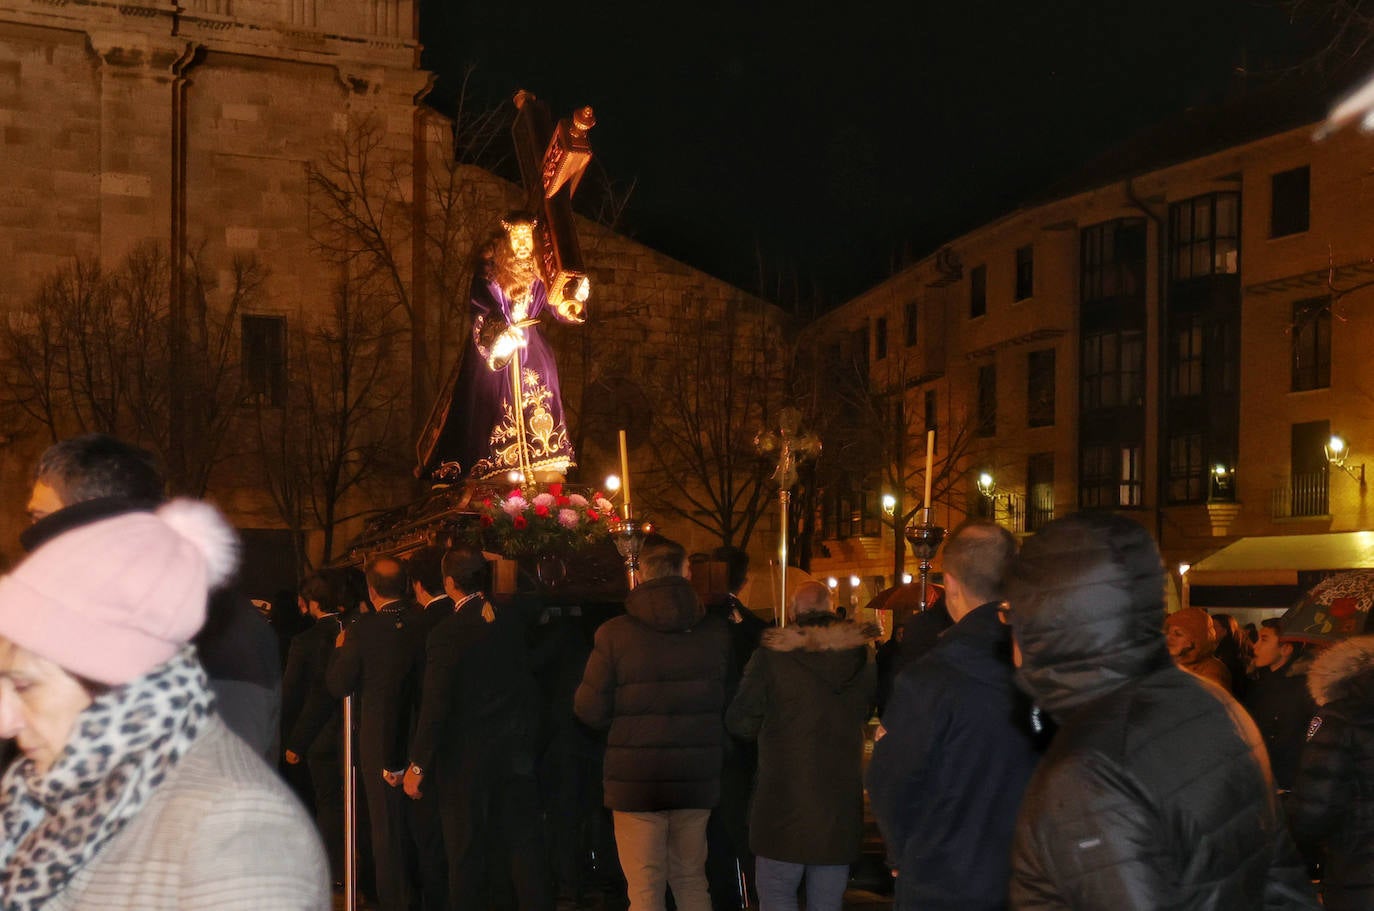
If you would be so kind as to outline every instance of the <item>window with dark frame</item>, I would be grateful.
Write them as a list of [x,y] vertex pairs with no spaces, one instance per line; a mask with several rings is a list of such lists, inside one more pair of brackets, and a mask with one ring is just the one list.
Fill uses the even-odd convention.
[[1270,236],[1276,238],[1305,232],[1309,229],[1310,215],[1310,167],[1304,166],[1274,174],[1271,179],[1271,219]]
[[1144,390],[1143,358],[1144,354],[1143,333],[1137,330],[1122,330],[1083,335],[1081,346],[1081,387],[1080,402],[1083,410],[1091,410],[1136,405],[1143,398]]
[[1029,427],[1039,427],[1052,426],[1055,422],[1055,350],[1051,348],[1032,352],[1028,354],[1027,391],[1027,422]]
[[1317,389],[1329,388],[1331,364],[1331,301],[1329,297],[1321,297],[1294,302],[1291,332],[1292,353],[1291,362],[1291,389],[1296,392]]
[[975,434],[980,437],[990,437],[996,434],[997,401],[996,380],[996,367],[992,363],[979,367],[977,377],[977,396],[978,410]]
[[1143,291],[1145,274],[1146,248],[1146,226],[1143,218],[1125,218],[1090,226],[1082,230],[1080,245],[1080,287],[1084,303],[1137,295]]
[[980,265],[970,269],[970,318],[976,318],[984,316],[987,311],[986,265]]
[[905,304],[905,323],[904,327],[905,345],[910,348],[918,343],[918,304],[915,300]]
[[286,401],[286,318],[277,316],[243,315],[240,322],[241,336],[241,369],[245,403],[275,407],[284,406]]
[[1025,300],[1033,296],[1034,274],[1034,268],[1033,245],[1026,245],[1016,250],[1015,257],[1015,301]]
[[884,360],[887,355],[887,317],[878,317],[875,322],[874,338],[875,360]]
[[1202,433],[1185,433],[1172,436],[1168,445],[1169,453],[1168,498],[1171,503],[1203,502],[1207,496],[1208,471],[1204,458],[1204,437]]
[[1223,274],[1236,274],[1239,270],[1239,255],[1240,199],[1238,193],[1228,192],[1202,195],[1170,206],[1170,273],[1173,280],[1178,281]]
[[1080,457],[1079,508],[1139,507],[1143,501],[1142,448],[1138,444],[1110,442],[1083,446]]
[[1204,391],[1203,384],[1204,369],[1203,330],[1202,326],[1194,324],[1175,329],[1173,333],[1174,356],[1170,359],[1169,382],[1170,396],[1176,398],[1202,395]]
[[867,380],[869,365],[869,329],[865,326],[853,331],[851,335],[851,356],[856,369],[860,377]]

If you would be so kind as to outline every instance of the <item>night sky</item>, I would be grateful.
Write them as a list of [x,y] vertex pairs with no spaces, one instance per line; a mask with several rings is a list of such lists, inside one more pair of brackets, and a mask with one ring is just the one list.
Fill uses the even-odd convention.
[[422,9],[423,64],[440,75],[433,104],[450,105],[465,67],[473,65],[469,98],[492,105],[524,86],[550,103],[556,117],[590,103],[599,117],[591,138],[599,160],[614,181],[639,180],[620,228],[640,241],[754,291],[760,252],[769,272],[798,276],[804,296],[834,304],[887,277],[903,248],[915,257],[1036,195],[1139,131],[1193,105],[1219,101],[1303,57],[1312,41],[1267,0],[1053,0],[1047,3],[993,0],[765,4],[709,0],[672,7],[622,0],[569,4],[530,0],[521,5],[427,0]]

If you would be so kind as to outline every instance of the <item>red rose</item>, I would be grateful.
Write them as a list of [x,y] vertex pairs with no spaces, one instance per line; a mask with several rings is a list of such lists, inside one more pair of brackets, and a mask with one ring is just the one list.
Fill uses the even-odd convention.
[[559,482],[555,482],[548,485],[548,492],[555,497],[562,497],[563,485]]
[[493,504],[492,500],[489,498],[484,498],[482,502],[483,507],[488,509],[492,508]]
[[566,496],[562,495],[556,495],[556,501],[557,505],[562,506],[566,506],[570,504],[570,498]]
[[494,524],[494,520],[491,516],[487,515],[482,515],[480,519],[480,524],[484,527],[489,527]]
[[523,495],[521,490],[518,488],[513,488],[507,495],[506,499],[510,499],[515,497],[519,497]]
[[548,517],[550,514],[548,507],[543,505],[536,505],[534,509],[535,515],[541,517]]
[[588,510],[586,515],[588,520],[592,522],[598,521],[600,517],[596,511],[592,510]]
[[604,498],[601,492],[597,491],[591,494],[590,501],[594,503],[599,500]]
[[513,527],[518,530],[525,529],[528,523],[524,515],[516,515],[513,519]]

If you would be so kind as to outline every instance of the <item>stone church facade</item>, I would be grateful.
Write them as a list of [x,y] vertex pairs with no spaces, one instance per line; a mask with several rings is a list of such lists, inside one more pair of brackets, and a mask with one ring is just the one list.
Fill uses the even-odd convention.
[[[418,67],[417,0],[181,0],[0,0],[0,264],[0,312],[11,325],[34,319],[34,301],[52,276],[82,260],[113,271],[140,245],[151,244],[166,254],[169,312],[194,325],[193,285],[221,300],[234,281],[236,264],[252,260],[263,276],[259,293],[243,300],[230,328],[237,346],[245,317],[288,328],[329,321],[341,281],[356,278],[359,259],[322,253],[319,187],[311,178],[367,124],[366,140],[376,162],[388,162],[388,211],[377,218],[390,229],[387,282],[407,312],[401,339],[386,351],[398,414],[391,434],[397,470],[350,494],[339,515],[359,516],[414,495],[418,489],[406,472],[414,432],[447,374],[455,346],[443,337],[463,303],[437,275],[435,256],[469,258],[476,238],[522,198],[520,189],[472,167],[451,171],[452,124],[423,103],[432,78]],[[567,388],[603,407],[608,375],[620,382],[642,376],[675,352],[683,339],[676,315],[690,308],[716,323],[724,312],[739,316],[757,339],[780,339],[787,322],[775,308],[600,226],[579,222],[594,289],[589,324],[557,335]],[[264,551],[281,551],[282,520],[255,461],[258,440],[246,411],[227,426],[227,442],[205,488],[242,529],[259,529]],[[32,461],[51,437],[81,430],[77,416],[57,416],[55,428],[31,428],[14,418],[0,428],[0,555],[14,559]],[[443,180],[462,185],[463,226],[453,251],[426,251],[423,240],[433,228],[432,187]],[[615,469],[614,439],[588,424],[582,462],[588,479]],[[714,545],[685,528],[681,533],[696,549]],[[197,428],[190,422],[181,431],[192,448]],[[342,540],[361,519],[338,528]],[[171,397],[192,394],[172,383]]]

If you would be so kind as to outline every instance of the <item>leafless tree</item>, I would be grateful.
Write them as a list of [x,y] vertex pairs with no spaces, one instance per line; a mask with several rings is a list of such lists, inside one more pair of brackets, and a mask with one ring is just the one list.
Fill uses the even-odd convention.
[[192,317],[189,323],[188,357],[182,374],[175,379],[188,391],[187,439],[174,442],[169,419],[169,264],[163,248],[151,243],[137,246],[117,269],[105,273],[94,261],[79,260],[57,271],[41,288],[29,307],[12,315],[0,330],[0,361],[5,404],[53,442],[69,434],[96,431],[127,437],[164,454],[177,442],[187,454],[184,471],[168,479],[173,489],[195,496],[204,495],[216,466],[225,456],[225,445],[239,400],[239,363],[232,333],[240,310],[261,300],[266,274],[258,260],[247,257],[234,260],[229,288],[216,287],[200,254],[193,255],[187,265]]
[[[400,377],[394,365],[405,356],[397,351],[402,332],[391,301],[361,294],[353,283],[341,280],[335,292],[333,308],[325,320],[299,328],[292,334],[286,402],[280,409],[262,405],[258,413],[259,444],[267,486],[281,518],[297,539],[307,530],[318,529],[323,535],[322,562],[327,565],[334,556],[336,528],[352,516],[343,513],[353,493],[384,478],[404,473],[395,454],[404,450],[397,437],[406,429]],[[300,565],[309,564],[302,553]]]
[[786,347],[759,304],[738,299],[719,306],[688,294],[678,317],[681,345],[675,354],[645,365],[646,389],[654,411],[652,459],[646,485],[650,498],[667,510],[713,534],[724,544],[745,547],[773,497],[769,479],[771,468],[758,454],[753,440],[778,409]]

